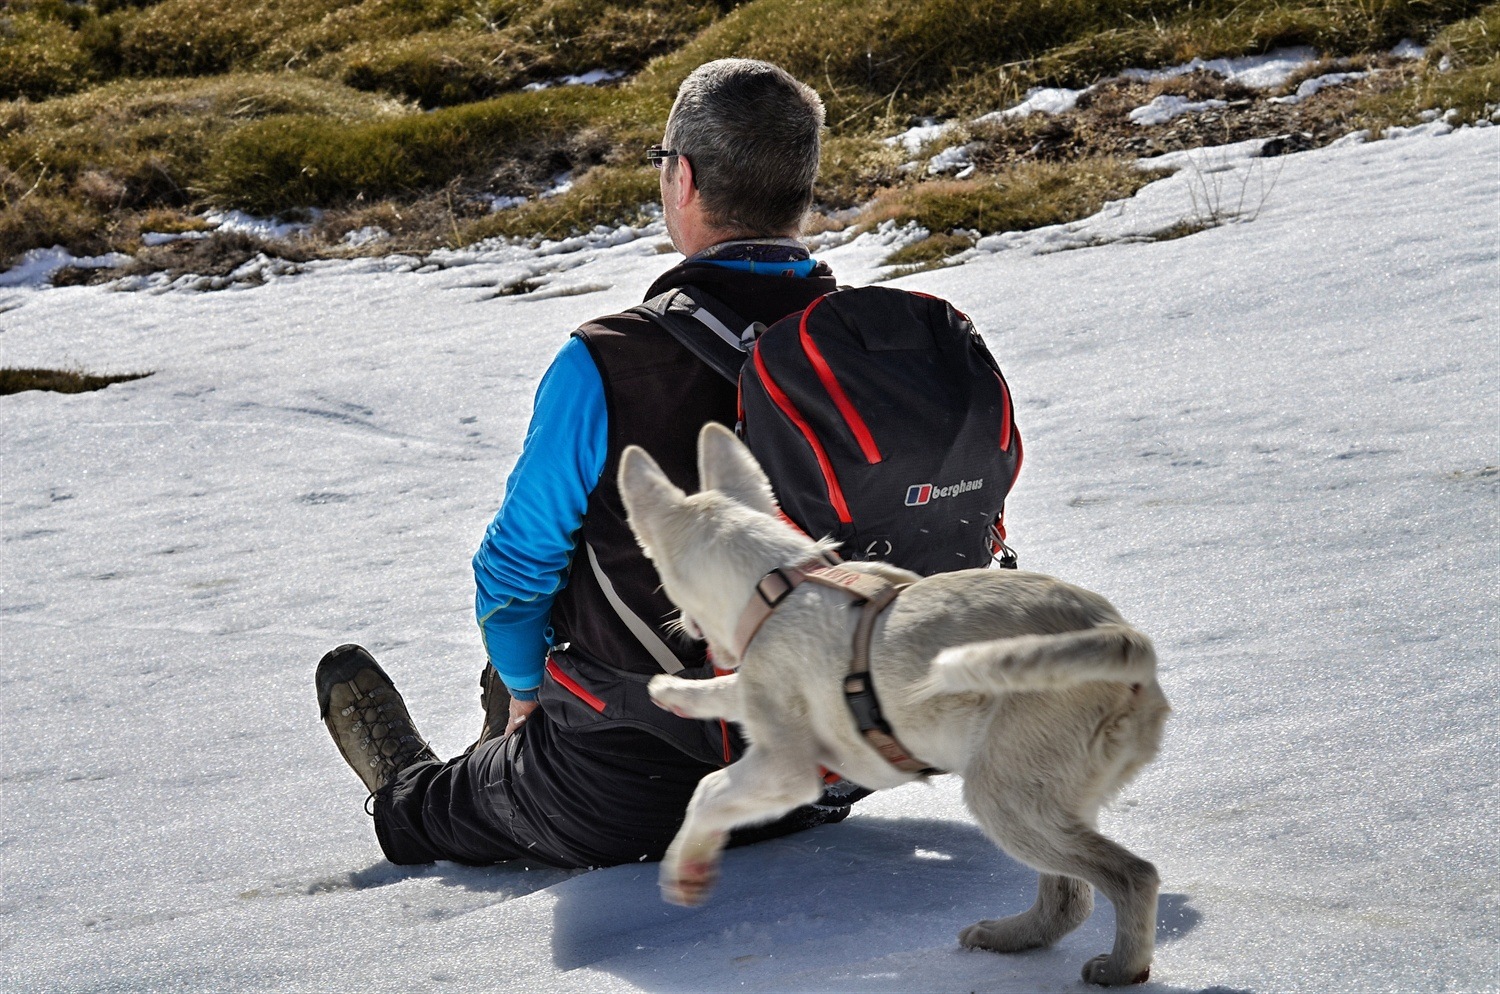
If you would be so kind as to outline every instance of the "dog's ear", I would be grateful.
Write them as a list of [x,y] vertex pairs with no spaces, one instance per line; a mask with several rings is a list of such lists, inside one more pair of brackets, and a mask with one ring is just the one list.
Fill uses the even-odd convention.
[[671,482],[652,457],[639,446],[631,445],[626,448],[621,458],[617,480],[620,493],[627,512],[627,520],[644,548],[650,545],[654,526],[662,513],[685,499],[685,493]]
[[701,487],[706,490],[717,490],[755,510],[774,516],[777,512],[772,488],[768,478],[746,446],[727,428],[716,422],[707,422],[701,431],[698,442],[698,457]]

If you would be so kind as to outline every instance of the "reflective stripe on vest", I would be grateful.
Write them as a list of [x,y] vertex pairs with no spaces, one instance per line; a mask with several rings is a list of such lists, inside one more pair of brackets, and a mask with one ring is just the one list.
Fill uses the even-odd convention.
[[631,610],[618,595],[612,583],[602,569],[597,556],[591,545],[585,544],[586,552],[597,582],[607,601],[624,624],[666,673],[676,673],[684,668],[681,661],[658,635],[655,630]]

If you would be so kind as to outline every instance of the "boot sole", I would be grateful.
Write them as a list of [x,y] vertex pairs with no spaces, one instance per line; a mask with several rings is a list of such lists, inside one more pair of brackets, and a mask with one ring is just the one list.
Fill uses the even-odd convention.
[[315,672],[315,682],[321,719],[327,719],[332,691],[336,686],[351,681],[362,670],[373,670],[394,690],[395,686],[383,669],[367,650],[356,644],[344,644],[330,651],[320,661]]

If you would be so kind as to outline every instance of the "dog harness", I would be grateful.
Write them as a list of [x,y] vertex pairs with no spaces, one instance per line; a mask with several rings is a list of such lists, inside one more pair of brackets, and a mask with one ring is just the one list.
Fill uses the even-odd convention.
[[925,776],[944,772],[915,759],[896,738],[890,725],[883,717],[869,670],[871,637],[877,617],[895,600],[905,585],[895,585],[877,576],[852,570],[844,566],[830,553],[820,559],[799,566],[771,570],[756,584],[755,593],[742,615],[735,633],[736,655],[741,659],[758,631],[791,592],[806,581],[848,594],[861,610],[854,635],[850,671],[844,679],[844,694],[847,705],[865,739],[883,758],[900,770]]

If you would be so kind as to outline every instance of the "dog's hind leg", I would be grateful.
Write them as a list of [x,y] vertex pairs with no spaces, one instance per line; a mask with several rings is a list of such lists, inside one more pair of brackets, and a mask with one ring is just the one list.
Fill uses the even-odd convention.
[[727,767],[708,774],[699,783],[690,802],[683,825],[664,855],[660,872],[660,885],[665,901],[690,907],[704,901],[717,879],[723,848],[731,828],[769,821],[821,796],[824,781],[817,775],[817,763],[811,756],[770,751],[753,744],[741,759]]
[[[1011,785],[1015,788],[994,794],[965,789],[970,808],[991,837],[1013,856],[1049,875],[1059,875],[1089,882],[1113,904],[1116,916],[1116,937],[1112,952],[1091,959],[1083,968],[1083,980],[1106,986],[1140,983],[1148,979],[1153,954],[1159,877],[1154,866],[1105,837],[1068,812],[1044,804],[1006,803],[998,798],[1025,798],[1023,785]],[[1074,902],[1067,913],[1076,915],[1080,906]],[[978,939],[987,934],[982,931],[973,934]],[[1025,919],[1032,911],[1016,917]],[[1057,926],[1065,919],[1054,919]],[[973,944],[994,948],[981,942]]]
[[1083,880],[1055,874],[1043,873],[1039,878],[1036,902],[1028,911],[1001,919],[983,920],[962,930],[958,938],[963,946],[1008,953],[1049,946],[1081,925],[1092,914],[1093,894],[1090,885]]
[[1080,827],[1075,836],[1078,848],[1074,872],[1088,880],[1112,902],[1116,917],[1116,936],[1112,952],[1094,957],[1083,966],[1082,975],[1085,981],[1106,986],[1141,983],[1149,979],[1154,947],[1159,876],[1153,865],[1091,829]]

